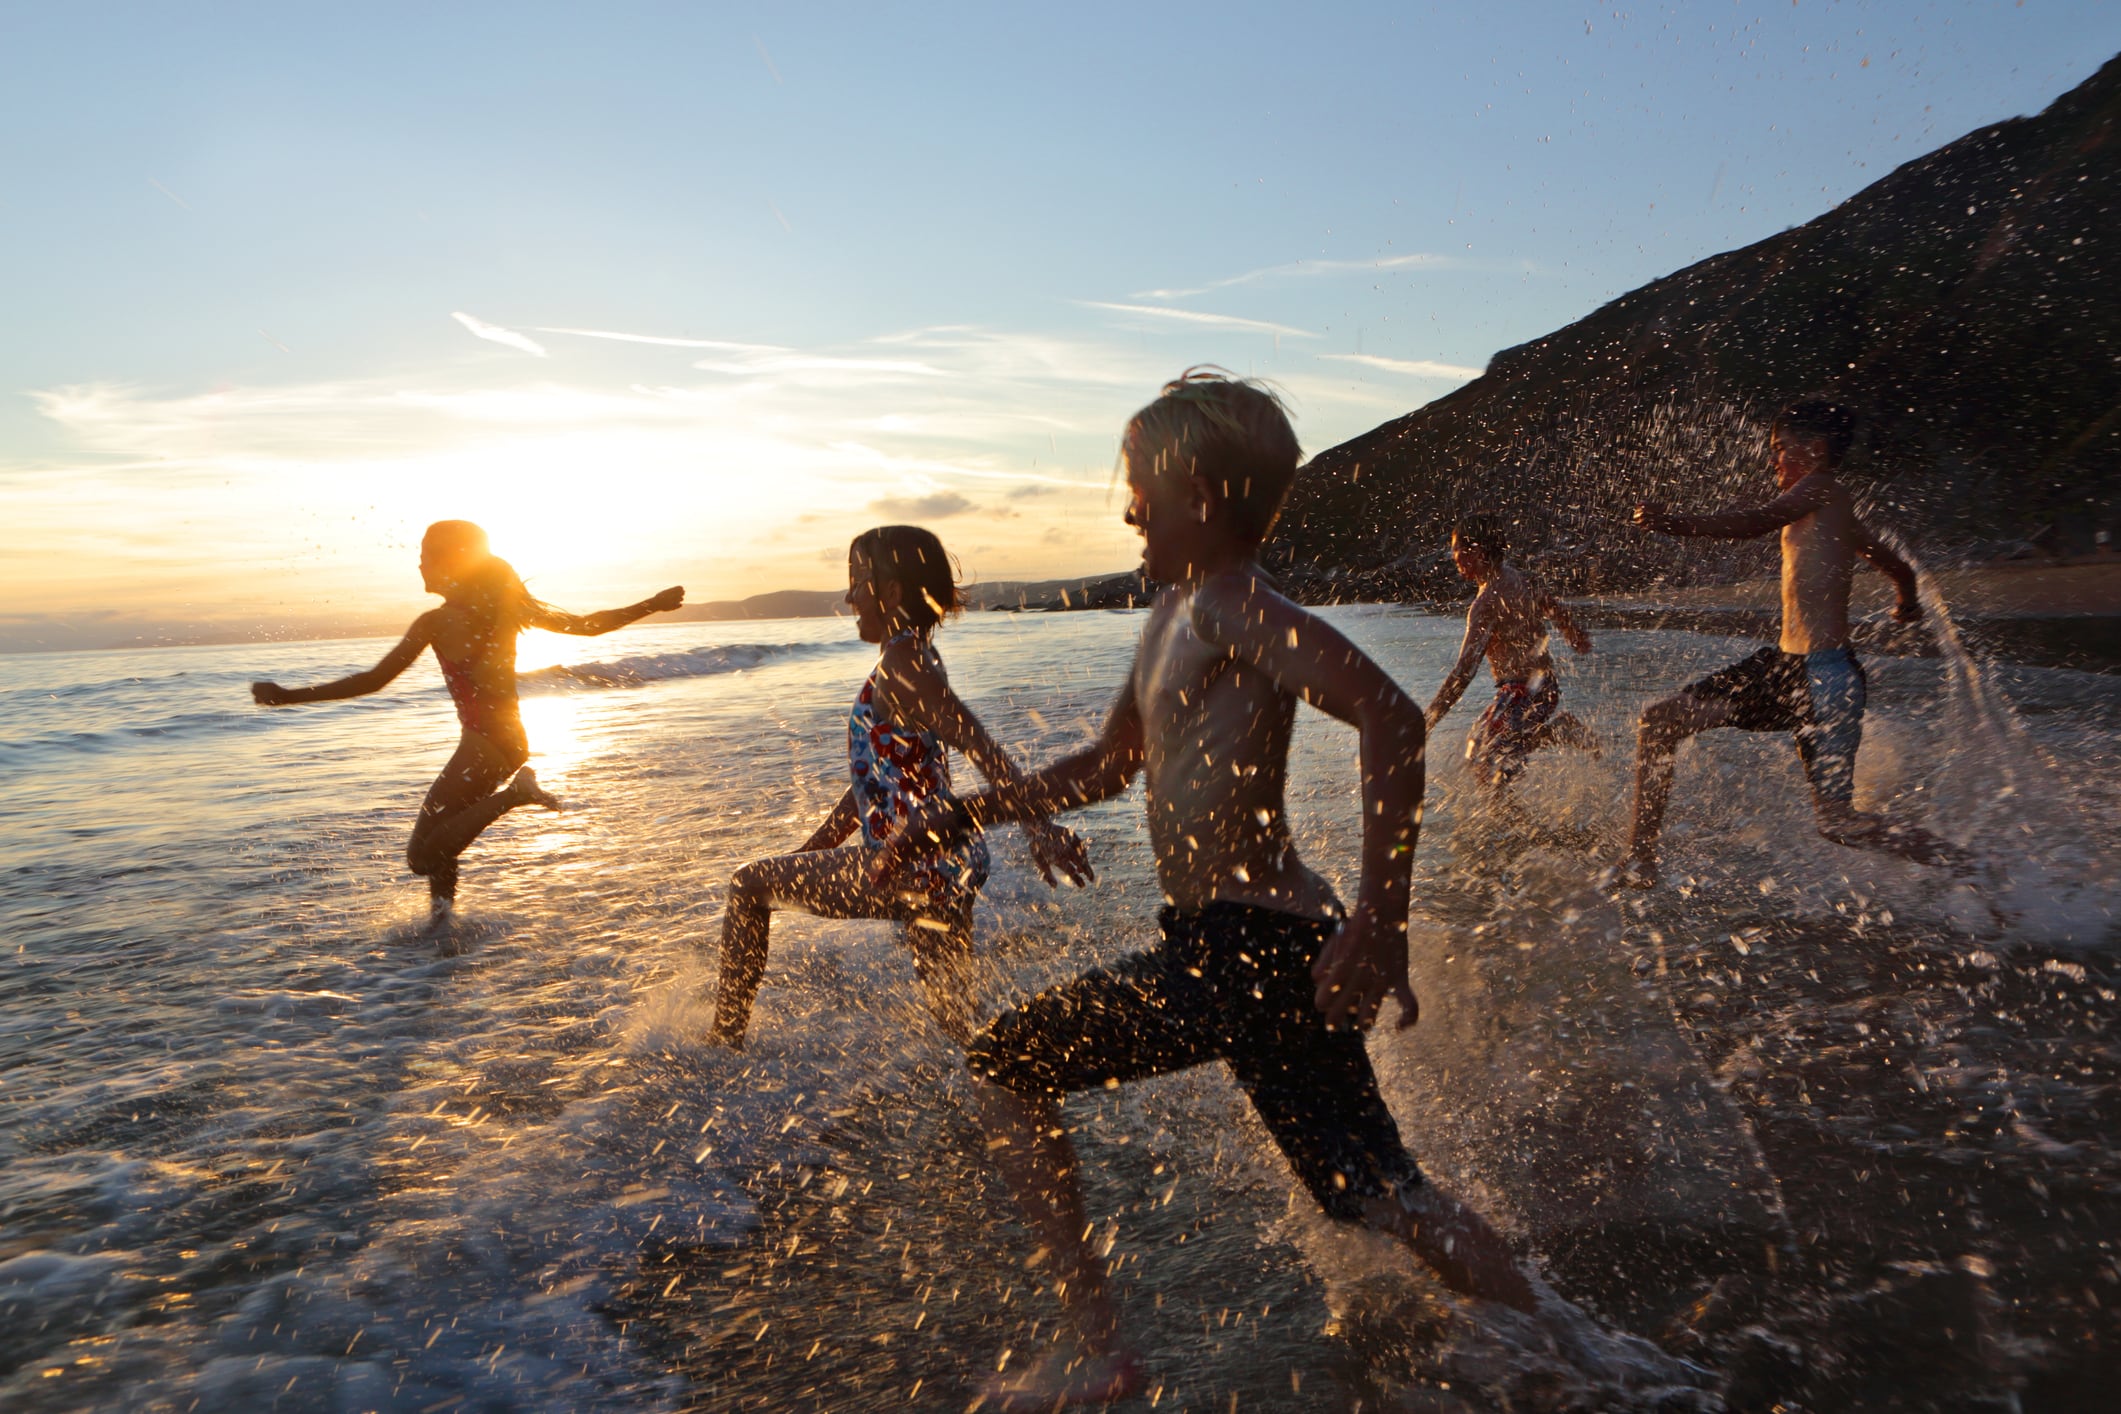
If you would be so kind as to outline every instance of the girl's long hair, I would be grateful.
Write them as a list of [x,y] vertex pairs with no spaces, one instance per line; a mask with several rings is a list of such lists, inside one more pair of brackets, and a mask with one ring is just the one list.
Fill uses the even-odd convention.
[[469,613],[482,637],[497,638],[519,632],[536,611],[544,607],[530,592],[510,563],[495,554],[490,556],[458,579],[453,600]]
[[471,568],[457,576],[449,601],[469,613],[478,636],[488,641],[519,632],[531,617],[547,607],[531,595],[520,576],[507,561],[491,553],[484,530],[470,521],[453,520],[437,522],[429,527],[422,543],[437,544],[471,561]]

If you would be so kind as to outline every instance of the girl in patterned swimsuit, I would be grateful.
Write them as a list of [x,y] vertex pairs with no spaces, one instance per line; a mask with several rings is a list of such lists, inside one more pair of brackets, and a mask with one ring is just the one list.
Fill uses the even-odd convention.
[[541,787],[525,763],[530,753],[518,707],[515,668],[516,637],[526,627],[582,636],[600,635],[683,603],[683,589],[675,586],[633,606],[580,616],[562,612],[533,598],[507,561],[492,554],[484,530],[469,521],[433,523],[423,536],[420,565],[424,587],[446,601],[418,618],[401,641],[375,667],[331,683],[292,690],[268,681],[251,685],[255,702],[267,706],[345,699],[378,691],[398,676],[431,645],[457,709],[462,733],[457,749],[428,792],[408,843],[407,863],[413,873],[427,877],[434,921],[446,921],[455,900],[459,855],[501,814],[527,803],[559,810],[560,802]]
[[[953,692],[931,638],[942,617],[960,607],[957,587],[940,540],[922,527],[886,526],[864,532],[849,547],[847,598],[863,641],[880,645],[880,661],[857,695],[849,720],[850,786],[798,852],[753,861],[737,870],[731,881],[723,921],[718,999],[711,1036],[722,1044],[741,1048],[766,961],[772,910],[792,907],[826,918],[874,918],[898,921],[932,1013],[954,1041],[968,1041],[974,1021],[969,982],[972,908],[989,866],[984,841],[977,837],[873,885],[869,862],[908,815],[925,801],[952,796],[947,751],[955,747],[996,784],[1017,781],[1016,766]],[[1060,872],[1078,885],[1093,877],[1084,843],[1066,828],[1039,819],[1024,826],[1034,863],[1049,886]],[[841,847],[858,830],[860,846]]]

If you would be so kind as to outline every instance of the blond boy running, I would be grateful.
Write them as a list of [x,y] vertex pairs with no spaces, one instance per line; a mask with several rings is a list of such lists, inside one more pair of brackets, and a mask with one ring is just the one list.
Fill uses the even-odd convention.
[[[1392,679],[1333,628],[1280,595],[1254,560],[1294,477],[1300,450],[1279,403],[1256,385],[1189,371],[1131,420],[1123,444],[1130,499],[1125,519],[1144,536],[1146,575],[1161,584],[1129,675],[1095,745],[1018,782],[923,807],[884,850],[883,873],[979,827],[1075,808],[1117,795],[1145,771],[1149,831],[1164,896],[1161,944],[1043,992],[996,1020],[969,1048],[981,1122],[1034,1231],[1076,1339],[1020,1373],[997,1378],[985,1394],[1001,1408],[1040,1409],[1126,1397],[1144,1380],[1104,1290],[1105,1267],[1089,1248],[1075,1154],[1058,1110],[1062,1096],[1220,1060],[1229,1066],[1299,1178],[1330,1217],[1396,1235],[1456,1290],[1530,1309],[1533,1293],[1502,1239],[1479,1215],[1422,1177],[1380,1095],[1361,1034],[1388,995],[1397,998],[1402,1028],[1418,1015],[1407,975],[1408,892],[1423,788],[1423,717]],[[1360,739],[1364,829],[1360,881],[1352,912],[1296,855],[1283,808],[1289,740],[1299,699],[1357,727]]]

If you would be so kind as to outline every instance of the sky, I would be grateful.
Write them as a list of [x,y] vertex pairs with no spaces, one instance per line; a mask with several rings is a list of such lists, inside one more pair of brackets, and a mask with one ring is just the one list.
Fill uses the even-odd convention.
[[842,585],[847,539],[883,520],[929,523],[978,580],[1117,572],[1138,558],[1111,485],[1119,430],[1165,379],[1198,362],[1274,380],[1314,453],[1478,377],[1493,352],[1550,332],[1650,279],[1813,218],[1904,162],[1987,122],[2040,110],[2121,49],[2121,6],[2106,0],[1973,0],[1864,4],[1766,0],[1623,8],[1564,3],[1146,6],[1122,4],[47,5],[0,0],[0,650],[394,629],[422,609],[416,542],[431,519],[477,519],[543,599],[593,610],[682,582],[693,600]]

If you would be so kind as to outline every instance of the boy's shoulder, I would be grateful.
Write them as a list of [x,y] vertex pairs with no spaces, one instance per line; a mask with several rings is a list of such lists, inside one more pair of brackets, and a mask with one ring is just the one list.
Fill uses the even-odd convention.
[[1208,577],[1192,590],[1188,607],[1195,631],[1210,642],[1224,642],[1249,627],[1270,621],[1308,620],[1314,617],[1308,610],[1286,597],[1265,569],[1254,565]]

